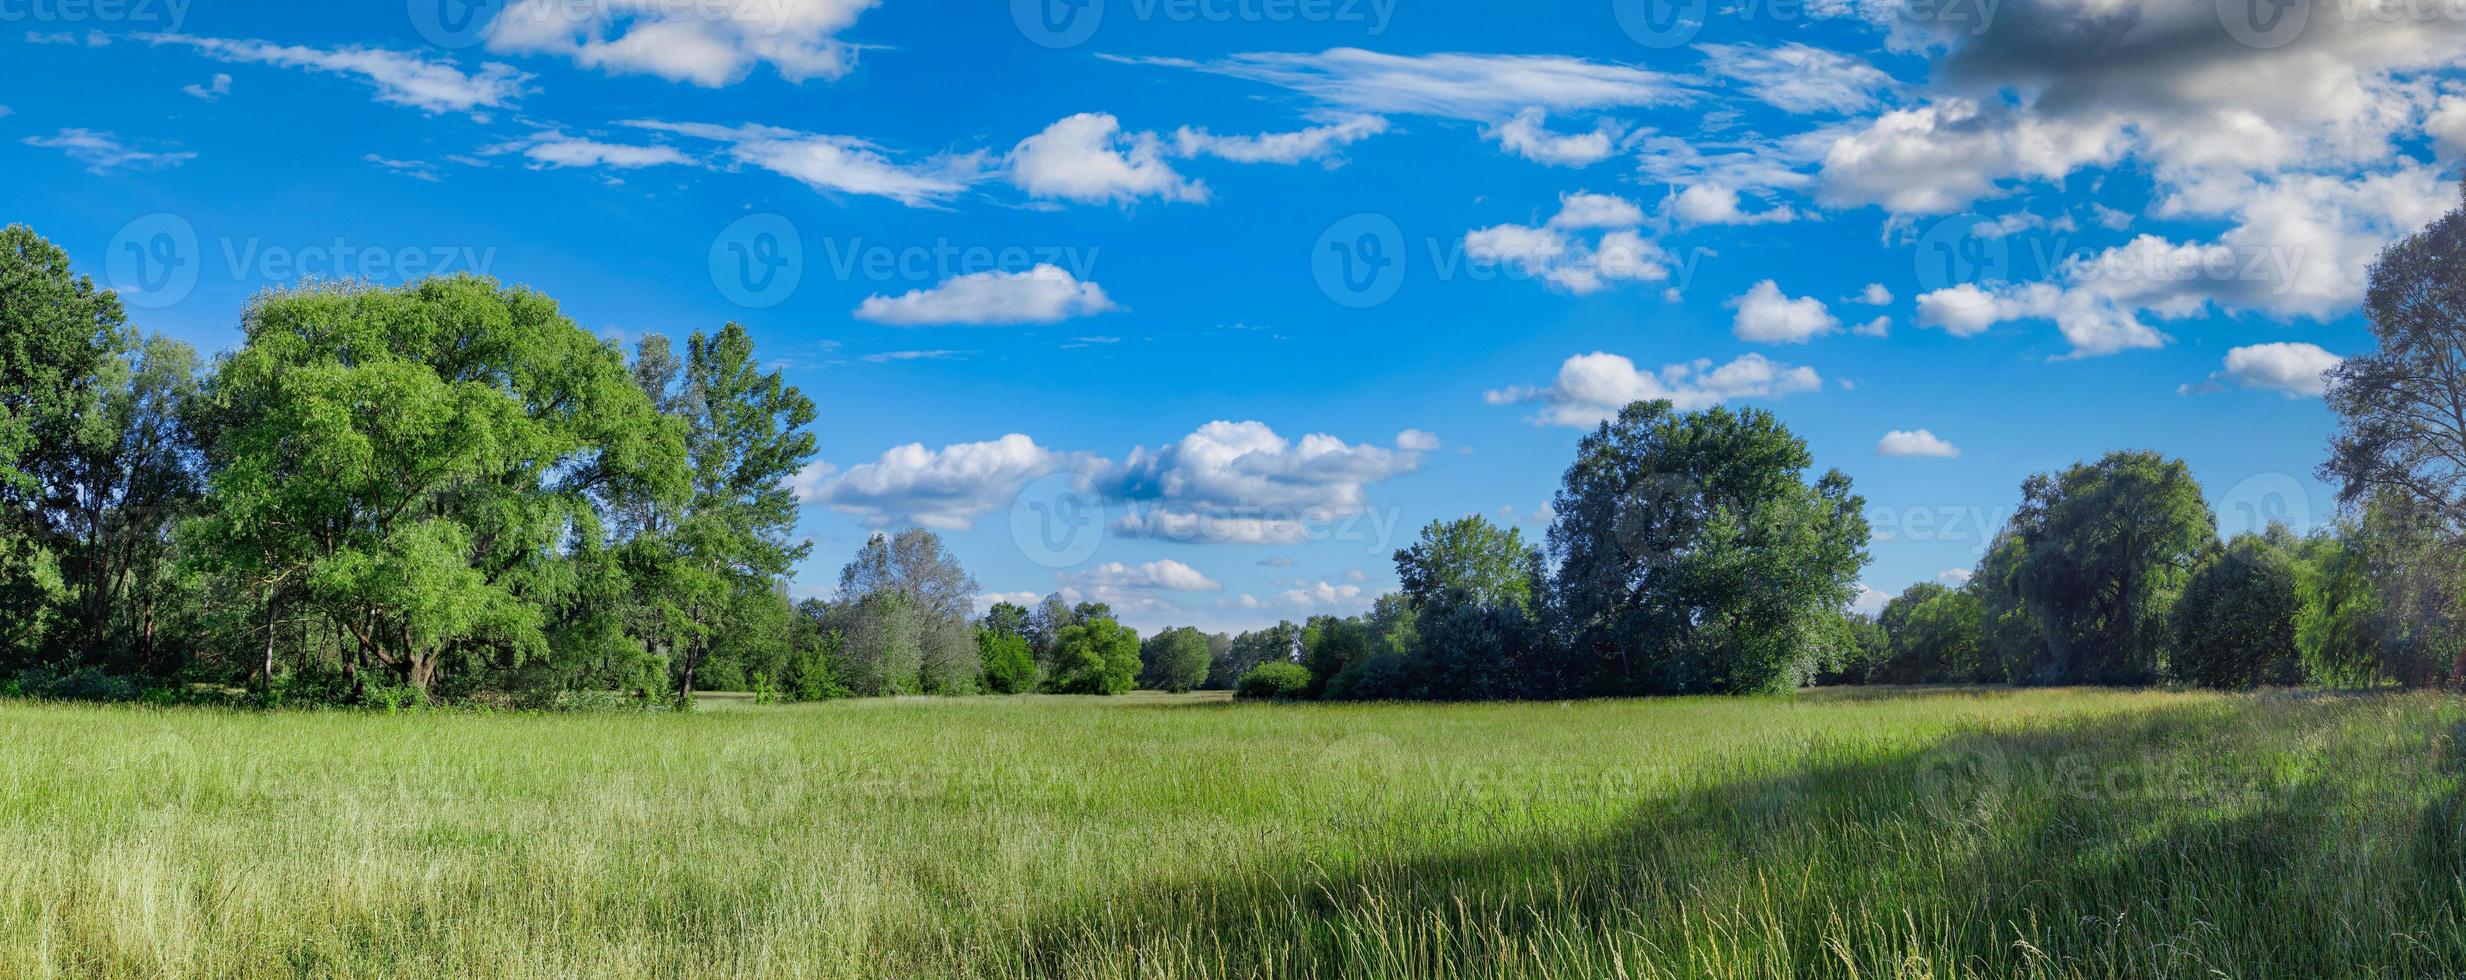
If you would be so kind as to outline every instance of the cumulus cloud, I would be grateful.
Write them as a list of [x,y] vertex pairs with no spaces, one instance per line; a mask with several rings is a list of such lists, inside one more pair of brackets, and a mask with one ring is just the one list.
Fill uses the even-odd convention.
[[412,107],[428,113],[465,112],[506,107],[525,94],[530,76],[507,65],[488,62],[475,73],[467,73],[452,63],[415,54],[368,47],[319,48],[302,45],[281,45],[259,40],[231,39],[159,33],[138,35],[152,44],[188,47],[209,58],[225,62],[262,64],[353,77],[374,86],[379,101]]
[[1546,387],[1511,387],[1487,392],[1484,399],[1492,405],[1531,403],[1542,406],[1533,423],[1587,428],[1615,416],[1624,406],[1637,401],[1668,400],[1682,410],[1698,410],[1736,398],[1773,398],[1821,390],[1822,380],[1813,368],[1786,365],[1752,353],[1717,366],[1709,359],[1668,365],[1655,372],[1642,371],[1627,357],[1596,352],[1570,357],[1563,364],[1555,383]]
[[994,271],[957,276],[929,289],[913,290],[898,296],[870,295],[853,313],[859,319],[898,326],[1047,324],[1120,310],[1097,283],[1080,281],[1065,269],[1041,263],[1029,271],[1015,273]]
[[676,3],[657,0],[609,0],[580,4],[562,0],[513,0],[488,24],[487,47],[497,52],[558,54],[612,74],[645,74],[707,87],[721,87],[745,78],[756,64],[768,64],[791,82],[839,78],[855,65],[855,47],[838,39],[877,0],[755,0],[727,3]]
[[1174,443],[1156,449],[1140,448],[1101,475],[1100,484],[1110,497],[1132,504],[1132,510],[1114,523],[1117,533],[1186,541],[1289,542],[1305,539],[1318,524],[1361,516],[1368,505],[1367,486],[1418,471],[1420,451],[1350,443],[1329,434],[1311,434],[1292,441],[1259,421],[1210,422]]
[[1581,167],[1600,162],[1616,152],[1621,126],[1613,120],[1602,120],[1591,133],[1562,134],[1551,132],[1546,125],[1547,111],[1537,108],[1527,108],[1505,121],[1485,130],[1484,135],[1500,144],[1501,148],[1513,154],[1547,165]]
[[1779,344],[1807,342],[1817,337],[1838,332],[1841,326],[1839,319],[1831,314],[1823,302],[1812,297],[1790,298],[1782,292],[1775,281],[1767,279],[1757,283],[1746,293],[1731,300],[1727,305],[1735,310],[1733,330],[1735,336],[1748,342]]
[[1205,202],[1209,193],[1203,185],[1176,172],[1166,160],[1166,143],[1154,133],[1124,133],[1118,119],[1107,113],[1081,113],[1064,118],[1018,144],[1008,157],[1010,180],[1032,196],[1088,203],[1133,203],[1147,196],[1167,201]]
[[1469,231],[1462,241],[1468,259],[1501,267],[1516,275],[1539,279],[1553,288],[1578,295],[1600,292],[1622,282],[1659,282],[1671,276],[1671,256],[1655,242],[1645,238],[1637,226],[1642,220],[1642,209],[1630,201],[1610,195],[1577,193],[1562,196],[1559,213],[1541,226],[1505,224]]
[[1222,591],[1224,586],[1187,564],[1169,559],[1134,565],[1112,562],[1063,576],[1066,598],[1072,591],[1089,594],[1101,601],[1111,602],[1135,593],[1149,591]]
[[2222,369],[2201,386],[2185,385],[2182,392],[2187,394],[2213,392],[2230,384],[2250,389],[2276,392],[2290,399],[2322,396],[2327,388],[2326,374],[2343,362],[2341,357],[2311,343],[2277,342],[2233,348],[2225,357]]
[[1669,200],[1667,210],[1683,224],[1697,226],[1720,225],[1749,225],[1791,222],[1801,216],[1788,205],[1770,206],[1758,212],[1742,209],[1739,191],[1733,188],[1717,184],[1694,184],[1681,189]]
[[1414,452],[1428,452],[1440,450],[1444,444],[1435,434],[1419,429],[1407,429],[1398,434],[1395,442],[1399,449]]
[[231,75],[216,72],[206,84],[193,83],[182,87],[182,91],[189,96],[206,101],[217,101],[231,92],[233,80]]
[[1924,428],[1911,431],[1893,431],[1881,438],[1877,445],[1877,453],[1889,457],[1912,457],[1955,458],[1961,455],[1961,450]]
[[1087,465],[1087,459],[1048,450],[1024,434],[1011,434],[993,441],[955,444],[936,450],[913,443],[889,449],[877,459],[839,472],[825,462],[812,463],[789,483],[803,504],[825,506],[856,518],[867,527],[880,528],[911,524],[941,530],[967,530],[979,516],[1006,508],[1028,481]]

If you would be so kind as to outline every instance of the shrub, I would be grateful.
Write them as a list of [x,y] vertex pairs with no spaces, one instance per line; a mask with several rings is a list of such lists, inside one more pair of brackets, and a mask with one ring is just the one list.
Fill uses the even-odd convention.
[[1312,678],[1310,671],[1299,664],[1287,662],[1272,662],[1257,666],[1240,678],[1237,687],[1237,697],[1246,700],[1264,699],[1281,701],[1306,699]]

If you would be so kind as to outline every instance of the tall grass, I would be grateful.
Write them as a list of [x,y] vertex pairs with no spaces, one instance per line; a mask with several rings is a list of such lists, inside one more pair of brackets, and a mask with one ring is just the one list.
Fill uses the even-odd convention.
[[1242,707],[1165,698],[890,701],[713,710],[681,716],[398,716],[0,705],[0,976],[1624,977],[2423,976],[2466,972],[2458,702],[2429,696],[2355,698],[2042,691],[1482,706]]

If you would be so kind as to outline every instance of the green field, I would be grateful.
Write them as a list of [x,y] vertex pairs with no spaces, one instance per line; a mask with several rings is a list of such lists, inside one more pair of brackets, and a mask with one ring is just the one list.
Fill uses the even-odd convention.
[[1469,706],[1250,707],[1191,698],[902,700],[780,707],[721,702],[684,716],[269,713],[0,704],[0,976],[1644,977],[1665,976],[2426,976],[2466,972],[2458,700],[2431,696],[2208,695],[2057,690]]

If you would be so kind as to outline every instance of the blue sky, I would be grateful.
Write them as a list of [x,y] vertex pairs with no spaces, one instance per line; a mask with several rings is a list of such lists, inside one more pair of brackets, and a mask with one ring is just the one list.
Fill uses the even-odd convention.
[[979,0],[573,0],[286,5],[132,1],[0,6],[0,151],[7,220],[31,225],[130,298],[135,322],[217,351],[234,345],[249,295],[308,274],[397,282],[430,271],[478,271],[545,291],[588,330],[622,340],[742,324],[820,407],[821,463],[798,480],[814,550],[798,589],[822,591],[869,531],[918,523],[943,531],[990,596],[1056,591],[1111,601],[1134,625],[1236,628],[1364,607],[1395,582],[1389,556],[1429,520],[1483,512],[1542,534],[1548,501],[1584,427],[1633,396],[1768,407],[1855,481],[1880,529],[1866,583],[1883,593],[1971,566],[2028,475],[2117,448],[2151,448],[2189,460],[2231,532],[2259,513],[2317,522],[2332,503],[2312,474],[2333,424],[2317,398],[2318,371],[2371,342],[2357,309],[2372,252],[2451,206],[2466,130],[2459,22],[2431,8],[2383,16],[2297,2],[2298,19],[2252,20],[2241,5],[2122,0],[1755,0],[1729,7],[1651,0],[1524,6],[1429,0]]

